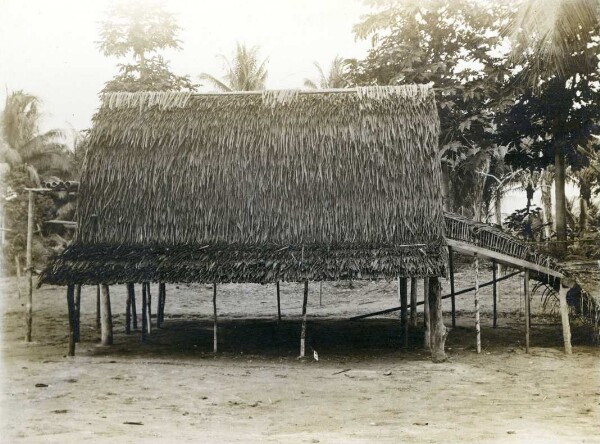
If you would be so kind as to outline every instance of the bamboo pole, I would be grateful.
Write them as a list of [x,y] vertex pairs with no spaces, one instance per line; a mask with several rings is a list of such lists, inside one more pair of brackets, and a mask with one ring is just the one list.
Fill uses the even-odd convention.
[[128,336],[131,332],[131,301],[132,285],[133,284],[129,283],[126,286],[127,291],[126,302],[126,315],[125,332]]
[[278,280],[276,283],[276,290],[277,302],[278,322],[282,321],[281,320],[281,312],[280,293],[280,283]]
[[164,283],[160,283],[159,286],[159,291],[161,294],[160,312],[160,325],[161,327],[164,322],[164,314],[166,302],[166,284]]
[[493,260],[492,263],[492,271],[493,277],[492,275],[493,285],[493,328],[497,328],[497,264],[495,260]]
[[400,295],[401,315],[401,326],[403,330],[403,347],[408,349],[408,332],[409,328],[408,321],[408,303],[407,278],[402,278],[398,278],[399,291]]
[[31,343],[32,337],[32,315],[33,299],[32,295],[33,291],[33,274],[32,253],[34,205],[33,192],[29,190],[28,195],[28,213],[27,232],[26,255],[27,288],[27,295],[25,315],[26,325],[26,341]]
[[214,353],[217,353],[218,347],[218,340],[217,336],[218,330],[217,305],[216,306],[217,291],[217,285],[215,282],[213,285],[213,316],[214,320],[213,331],[213,349]]
[[96,290],[97,288],[96,297],[96,330],[100,332],[101,326],[101,293],[100,286],[98,283]]
[[144,341],[146,340],[147,330],[148,317],[147,314],[147,296],[146,287],[145,283],[142,283],[142,315],[141,336],[141,340]]
[[80,343],[80,330],[81,308],[81,290],[82,286],[78,283],[75,287],[75,317],[74,330],[75,338],[75,342]]
[[564,349],[566,354],[572,354],[571,335],[570,325],[569,318],[569,311],[566,296],[569,289],[561,285],[559,289],[559,298],[561,318],[562,327],[563,333]]
[[418,283],[417,278],[411,278],[411,285],[410,308],[410,327],[417,327],[417,299]]
[[137,314],[136,303],[135,288],[135,284],[131,282],[131,304],[132,326],[135,331],[136,330],[138,329],[138,323]]
[[304,280],[304,290],[302,310],[302,325],[301,330],[300,353],[300,358],[305,358],[305,346],[306,334],[307,312],[308,290],[308,280]]
[[481,340],[480,317],[479,294],[479,259],[476,253],[474,254],[475,260],[474,266],[475,268],[475,290],[474,294],[475,312],[476,343],[476,349],[478,354],[482,353],[481,352]]
[[22,297],[21,286],[21,269],[19,256],[17,253],[15,256],[15,263],[17,279],[17,289],[19,301]]
[[112,345],[113,343],[113,332],[112,317],[110,299],[109,286],[102,283],[101,288],[101,344],[105,346]]
[[454,252],[452,247],[448,247],[449,253],[449,259],[450,285],[451,293],[450,291],[451,303],[451,307],[452,327],[455,328],[456,326],[456,300],[455,287],[454,264]]
[[319,306],[322,307],[322,295],[323,283],[321,280],[319,283]]
[[441,284],[438,277],[429,278],[428,288],[430,331],[430,346],[432,361],[435,362],[444,362],[447,358],[445,351],[445,342],[447,334],[447,330],[443,321],[443,316],[441,292]]
[[430,323],[429,288],[429,278],[424,278],[423,283],[424,281],[424,347],[430,350],[431,340]]
[[67,286],[67,306],[68,310],[69,330],[68,356],[75,356],[75,346],[76,342],[75,337],[74,318],[75,319],[74,287],[72,284]]
[[146,281],[145,286],[146,284],[147,298],[147,321],[146,323],[148,336],[152,333],[151,316],[151,306],[152,302],[151,298],[150,283]]
[[529,274],[529,270],[525,268],[524,273],[524,294],[525,302],[524,300],[525,312],[525,339],[526,353],[529,353],[530,349],[530,320],[531,322],[530,313],[531,308],[530,303],[530,295]]

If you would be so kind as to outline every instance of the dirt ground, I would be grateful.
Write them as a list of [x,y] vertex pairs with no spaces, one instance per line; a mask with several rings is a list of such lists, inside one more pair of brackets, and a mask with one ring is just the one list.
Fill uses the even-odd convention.
[[[2,311],[2,387],[0,436],[2,443],[151,443],[178,442],[211,443],[476,443],[600,443],[600,364],[598,347],[592,343],[589,330],[577,324],[573,325],[573,356],[563,355],[560,321],[540,312],[540,292],[533,297],[532,353],[524,353],[524,321],[522,313],[521,281],[517,276],[501,283],[498,328],[491,328],[491,287],[482,290],[482,355],[476,355],[472,292],[457,298],[458,326],[447,336],[448,363],[432,364],[423,345],[422,319],[411,334],[410,348],[403,350],[397,313],[358,321],[347,320],[352,316],[397,306],[396,282],[356,282],[351,290],[346,283],[323,283],[322,306],[319,302],[319,283],[310,283],[308,338],[309,359],[298,360],[302,285],[282,283],[282,322],[277,324],[274,286],[246,285],[219,285],[219,354],[212,354],[212,289],[203,285],[168,285],[165,328],[154,331],[145,344],[141,342],[139,332],[124,335],[124,287],[110,288],[115,326],[115,346],[99,347],[95,319],[95,287],[84,287],[82,297],[82,339],[74,359],[66,357],[68,328],[64,288],[44,287],[34,293],[34,343],[24,343],[23,299],[19,299],[14,278],[0,280]],[[467,266],[457,276],[457,289],[472,286],[472,272]],[[445,300],[446,324],[450,325],[449,300]],[[313,359],[313,349],[318,352],[319,360]],[[153,285],[153,300],[159,293]],[[489,269],[482,280],[491,278]]]

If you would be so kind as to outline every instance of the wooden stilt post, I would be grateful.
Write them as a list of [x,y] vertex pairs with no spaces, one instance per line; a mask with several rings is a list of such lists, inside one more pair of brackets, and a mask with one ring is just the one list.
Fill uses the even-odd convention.
[[126,286],[127,291],[126,302],[126,313],[125,332],[128,336],[131,332],[131,305],[132,289],[132,285],[134,284],[128,283]]
[[480,318],[479,295],[479,259],[476,253],[475,256],[475,265],[474,263],[475,271],[475,290],[474,294],[475,312],[475,318],[476,340],[476,349],[478,354],[481,353],[481,341]]
[[96,297],[96,330],[100,332],[101,326],[101,297],[101,293],[100,286],[98,283],[96,290],[97,288]]
[[566,354],[572,354],[571,335],[568,304],[567,305],[566,295],[569,289],[561,285],[559,289],[559,298],[561,318],[562,328],[563,332],[564,348]]
[[141,324],[142,322],[141,329],[141,340],[144,341],[146,340],[147,330],[148,317],[147,304],[147,296],[146,287],[145,283],[142,283],[142,315]]
[[411,278],[411,283],[410,306],[410,327],[417,327],[417,293],[418,287],[417,289],[418,284],[416,278]]
[[280,294],[280,283],[278,280],[276,283],[276,288],[277,304],[278,322],[282,321],[281,320],[281,313]]
[[28,218],[27,227],[26,260],[27,284],[27,294],[25,315],[26,325],[26,342],[32,342],[32,313],[33,299],[32,295],[33,291],[33,270],[32,257],[33,225],[34,207],[33,192],[28,190]]
[[319,306],[322,307],[322,295],[323,283],[321,280],[319,283]]
[[530,295],[529,274],[529,270],[525,268],[524,273],[524,294],[525,302],[524,300],[525,312],[525,341],[526,353],[529,353],[530,349],[530,312],[531,308],[530,303]]
[[135,284],[131,282],[131,304],[132,326],[135,331],[136,330],[138,329],[137,314],[136,303],[135,288]]
[[493,260],[492,263],[492,271],[493,277],[492,275],[493,285],[493,328],[497,328],[497,264],[495,260]]
[[112,318],[110,298],[109,287],[108,285],[102,284],[101,287],[101,344],[107,346],[113,344],[113,331]]
[[80,317],[81,305],[81,287],[83,287],[79,284],[75,286],[75,297],[74,301],[75,305],[74,332],[75,338],[75,342],[80,343],[80,323],[81,315]]
[[21,269],[19,256],[17,253],[15,256],[15,263],[17,279],[17,289],[19,301],[22,297],[21,286]]
[[217,285],[215,282],[213,285],[213,315],[214,319],[213,334],[213,349],[214,353],[217,353],[218,347],[218,340],[217,336],[218,328],[217,307],[216,303],[217,291]]
[[429,278],[424,278],[423,283],[424,281],[424,347],[430,350],[431,341],[430,318],[429,295]]
[[148,336],[149,335],[150,335],[152,331],[151,318],[151,312],[152,304],[150,288],[150,283],[146,281],[145,286],[146,284],[147,300],[147,324],[146,322]]
[[302,310],[302,325],[301,330],[300,353],[300,358],[305,358],[305,346],[306,334],[307,312],[308,290],[308,280],[304,280],[304,290]]
[[452,247],[448,247],[449,253],[449,270],[450,278],[451,310],[452,324],[452,328],[456,328],[456,313],[455,288],[454,265],[454,252]]
[[159,286],[159,294],[161,295],[160,299],[159,314],[159,328],[164,322],[164,315],[166,300],[166,284],[164,283],[160,283]]
[[400,278],[399,276],[398,280],[400,297],[401,313],[401,326],[403,330],[403,347],[408,349],[408,332],[409,328],[408,321],[408,297],[407,278]]
[[68,352],[68,356],[75,356],[75,344],[76,343],[75,336],[75,330],[74,325],[75,313],[74,290],[74,285],[67,285],[67,302],[69,325],[69,337]]
[[447,334],[447,330],[443,322],[442,297],[441,283],[438,277],[429,278],[428,289],[429,308],[430,328],[430,345],[432,360],[434,362],[444,362],[447,358],[445,351],[445,342]]

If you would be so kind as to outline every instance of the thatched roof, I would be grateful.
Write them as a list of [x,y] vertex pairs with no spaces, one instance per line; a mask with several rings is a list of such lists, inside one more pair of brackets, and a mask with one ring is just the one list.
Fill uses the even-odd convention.
[[119,93],[106,95],[94,120],[90,145],[81,179],[78,209],[78,229],[74,243],[49,265],[41,280],[48,283],[201,282],[259,282],[338,279],[349,277],[441,276],[445,274],[446,253],[437,144],[439,125],[432,89],[415,85],[398,87],[378,87],[318,92],[276,91],[257,93],[197,94],[181,93]]

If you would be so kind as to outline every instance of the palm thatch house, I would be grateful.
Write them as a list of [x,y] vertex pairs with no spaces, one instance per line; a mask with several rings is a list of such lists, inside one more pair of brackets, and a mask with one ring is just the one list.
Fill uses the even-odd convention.
[[430,277],[431,316],[434,358],[444,357],[439,277],[445,275],[448,253],[445,237],[437,144],[439,127],[433,91],[425,85],[318,91],[270,91],[255,93],[194,94],[186,93],[107,93],[96,116],[81,180],[76,239],[44,272],[40,282],[57,285],[139,283],[225,283],[327,280],[366,278]]

